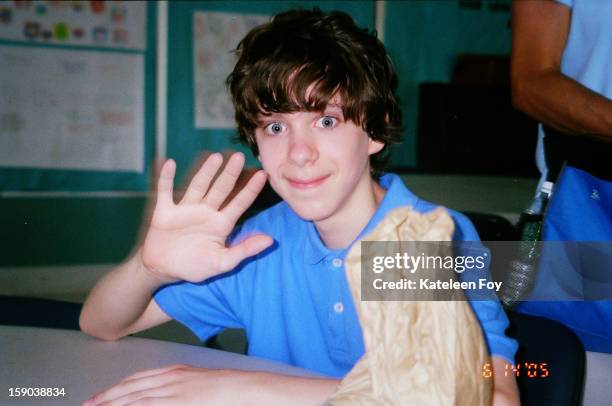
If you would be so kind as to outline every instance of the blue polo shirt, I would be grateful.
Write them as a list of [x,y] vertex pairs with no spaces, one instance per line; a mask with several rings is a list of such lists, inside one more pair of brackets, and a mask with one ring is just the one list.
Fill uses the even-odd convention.
[[[163,311],[192,330],[203,341],[226,328],[246,328],[249,354],[305,368],[333,377],[344,377],[364,353],[364,344],[359,322],[345,275],[344,260],[350,248],[331,250],[324,245],[313,223],[300,218],[284,201],[249,219],[234,235],[231,241],[237,241],[254,233],[266,233],[275,240],[273,246],[256,256],[242,262],[235,270],[200,283],[181,282],[163,287],[155,293],[154,298]],[[513,362],[517,346],[515,341],[505,336],[508,319],[497,301],[476,301],[471,303],[484,331],[490,352]],[[387,190],[383,200],[370,221],[355,241],[359,240],[373,229],[389,211],[401,206],[411,206],[421,213],[436,208],[434,204],[421,200],[408,190],[398,175],[388,174],[381,178],[381,186]],[[471,222],[460,213],[450,211],[456,225],[454,240],[475,241],[479,238]]]

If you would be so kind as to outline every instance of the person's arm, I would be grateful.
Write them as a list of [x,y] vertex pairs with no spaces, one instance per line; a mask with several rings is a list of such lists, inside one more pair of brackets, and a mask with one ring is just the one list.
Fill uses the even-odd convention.
[[570,27],[571,9],[552,0],[514,0],[512,6],[512,49],[511,68],[512,98],[514,106],[545,124],[565,133],[590,135],[595,138],[612,142],[612,101],[600,95],[561,73],[560,66]]
[[494,376],[493,389],[493,406],[516,406],[520,405],[520,400],[518,388],[514,374],[505,374],[506,369],[505,367],[508,362],[504,358],[497,356],[492,356],[493,378]]
[[134,256],[104,277],[94,288],[90,293],[81,312],[79,321],[81,330],[90,335],[106,340],[114,340],[170,321],[170,317],[166,315],[152,299],[153,292],[165,282],[149,272],[142,263],[140,249]]
[[197,368],[184,365],[175,365],[159,369],[142,371],[128,377],[116,385],[92,397],[85,402],[83,406],[92,406],[104,404],[122,405],[143,402],[152,402],[157,405],[242,405],[320,405],[334,393],[340,384],[340,380],[320,378],[308,378],[289,376],[264,372],[253,372],[233,370],[216,370]]
[[244,156],[239,153],[233,155],[214,182],[223,160],[220,154],[213,154],[207,159],[191,181],[182,200],[178,204],[173,201],[173,190],[175,163],[170,160],[163,165],[158,182],[158,195],[153,215],[142,246],[133,257],[106,276],[96,285],[85,302],[79,320],[81,329],[86,333],[103,339],[112,340],[158,325],[170,319],[151,298],[155,290],[165,284],[178,281],[200,282],[232,269],[244,259],[260,252],[272,244],[270,236],[258,235],[252,236],[231,247],[226,247],[226,240],[239,218],[252,203],[267,181],[264,171],[257,171],[242,189],[226,205],[222,206],[232,190],[244,164]]
[[[121,405],[144,400],[153,401],[160,405],[217,405],[230,404],[234,405],[251,404],[282,405],[319,405],[332,396],[339,388],[340,380],[321,378],[308,378],[289,376],[264,372],[254,372],[231,370],[213,370],[181,365],[176,365],[157,369],[138,372],[124,379],[116,385],[93,396],[85,402],[84,406],[93,406],[108,402]],[[492,360],[494,379],[493,406],[520,406],[518,390],[513,373],[505,377],[504,371],[507,360],[493,355]]]

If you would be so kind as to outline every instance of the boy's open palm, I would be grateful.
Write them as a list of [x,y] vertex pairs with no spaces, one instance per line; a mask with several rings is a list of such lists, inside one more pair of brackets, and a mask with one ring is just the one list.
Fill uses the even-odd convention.
[[254,174],[243,189],[228,203],[221,209],[222,205],[234,187],[244,165],[244,155],[237,153],[233,154],[217,179],[213,181],[223,162],[221,154],[215,153],[207,159],[191,181],[181,201],[177,205],[173,199],[173,187],[176,165],[172,160],[166,161],[162,167],[158,182],[158,195],[150,227],[146,235],[141,253],[143,264],[148,271],[165,282],[184,280],[191,282],[199,282],[232,269],[244,259],[260,252],[272,244],[272,239],[265,235],[255,235],[230,248],[226,246],[226,240],[240,217],[253,202],[266,183],[266,174],[260,170]]

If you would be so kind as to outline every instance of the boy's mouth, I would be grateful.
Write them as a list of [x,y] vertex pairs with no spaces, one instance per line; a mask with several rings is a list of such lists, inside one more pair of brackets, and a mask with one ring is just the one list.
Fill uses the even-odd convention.
[[292,187],[299,189],[308,189],[316,187],[323,183],[330,175],[329,174],[323,176],[304,180],[291,178],[286,178]]

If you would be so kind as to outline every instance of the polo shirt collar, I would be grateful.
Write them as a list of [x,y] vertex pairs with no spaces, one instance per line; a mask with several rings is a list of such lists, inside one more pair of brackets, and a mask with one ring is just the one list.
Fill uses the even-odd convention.
[[379,181],[380,186],[387,190],[384,197],[376,211],[368,223],[355,239],[348,247],[340,249],[332,250],[325,246],[318,233],[317,229],[312,221],[303,221],[306,228],[307,237],[305,241],[304,256],[306,263],[311,264],[317,264],[329,256],[332,256],[344,259],[355,242],[360,240],[374,229],[379,222],[384,218],[386,214],[396,208],[403,206],[415,206],[419,198],[411,192],[404,184],[401,178],[397,175],[389,173],[382,176]]

